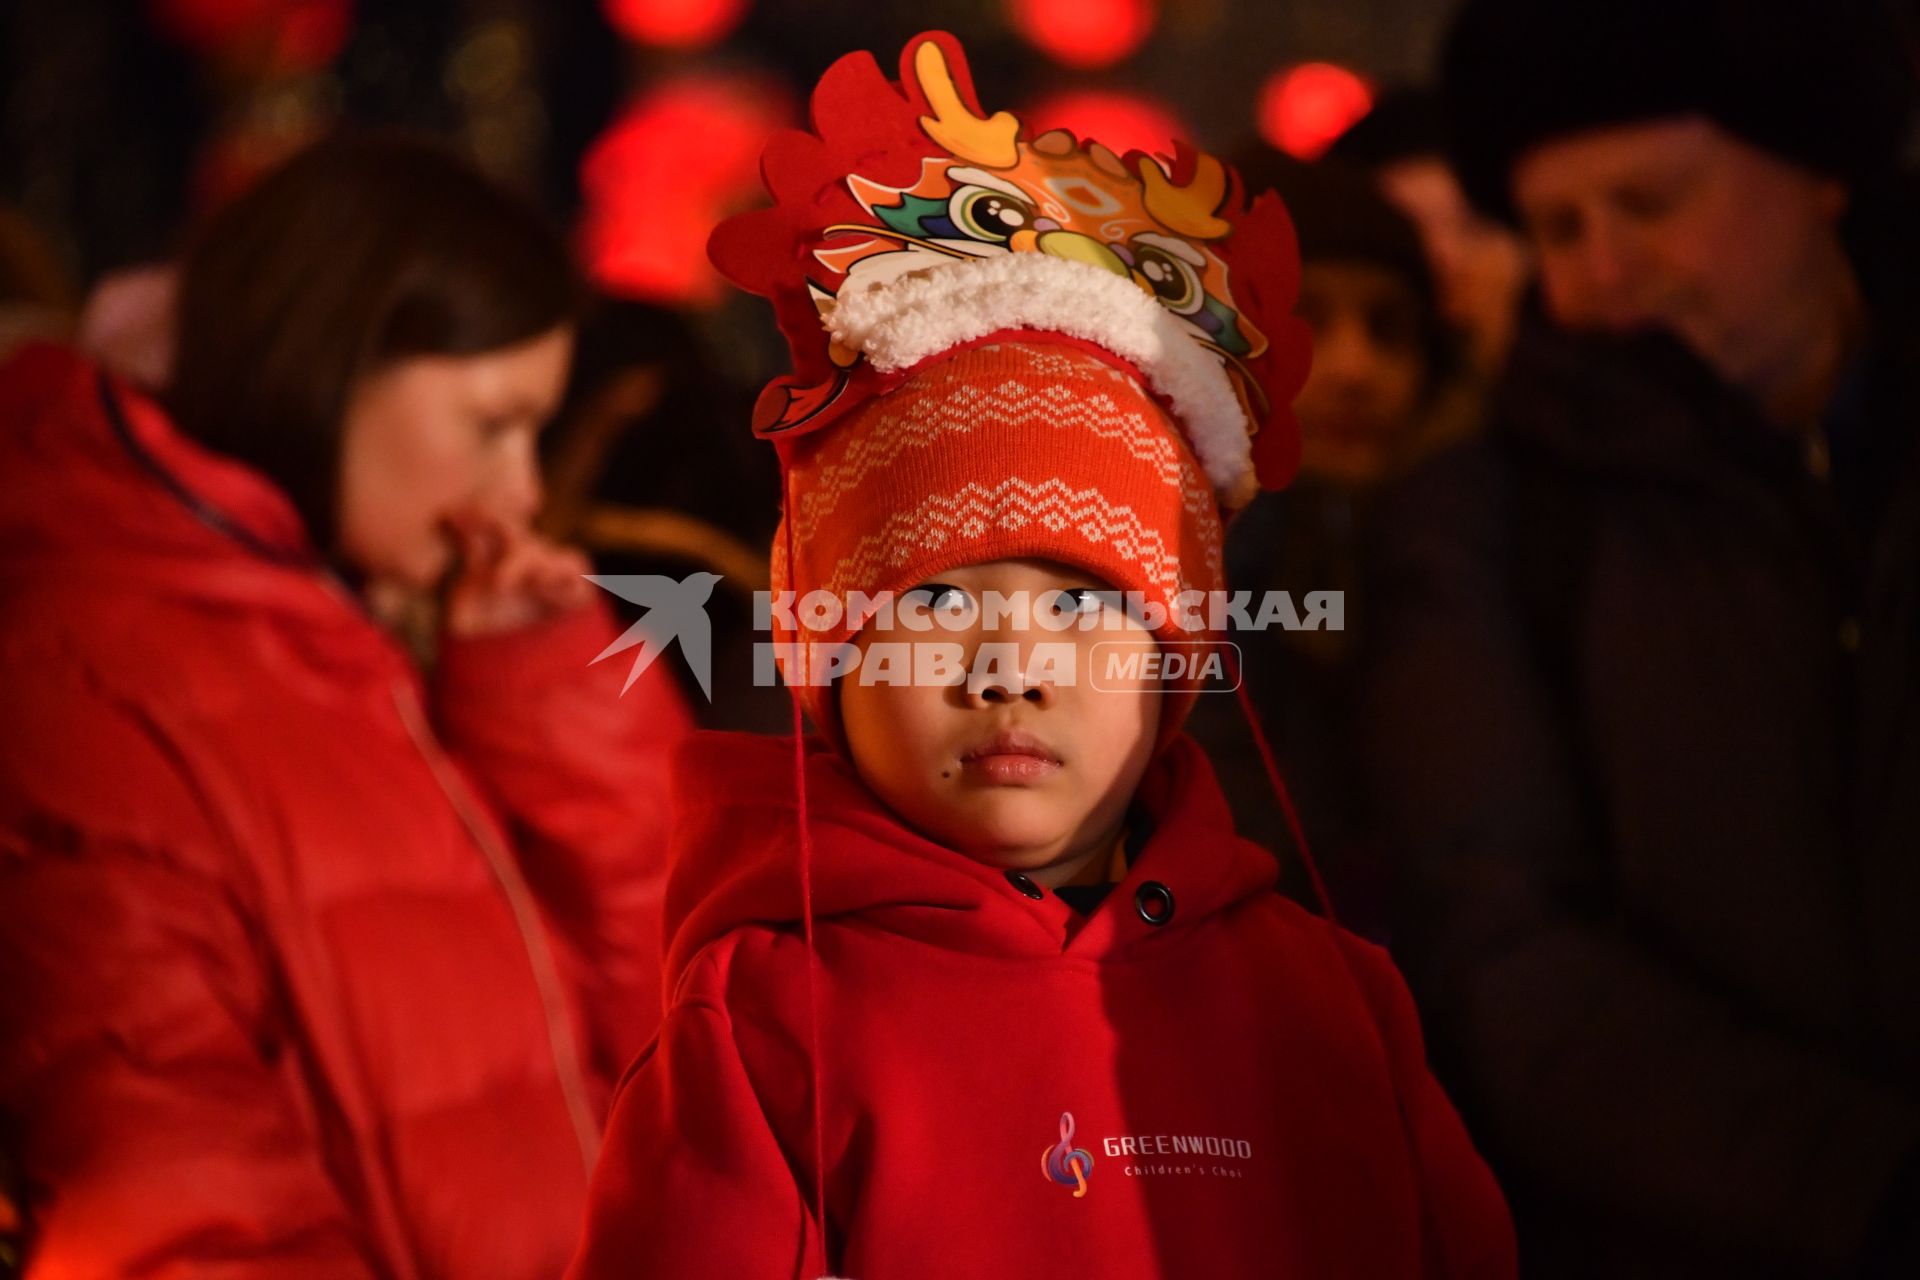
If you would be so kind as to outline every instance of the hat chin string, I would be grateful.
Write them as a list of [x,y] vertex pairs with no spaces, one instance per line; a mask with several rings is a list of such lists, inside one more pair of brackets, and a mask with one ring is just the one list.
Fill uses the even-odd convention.
[[[806,985],[811,1103],[811,1138],[814,1172],[812,1196],[816,1217],[822,1270],[829,1259],[827,1204],[825,1194],[822,1080],[820,1022],[816,972],[818,968],[811,877],[813,851],[809,815],[803,699],[789,669],[787,683],[792,713],[792,741],[803,936],[806,959]],[[783,492],[789,518],[782,521],[789,585],[799,578],[790,514],[796,510],[791,473],[783,474]]]
[[1223,645],[1230,676],[1234,682],[1236,699],[1260,757],[1270,786],[1279,804],[1290,835],[1307,875],[1317,904],[1324,918],[1337,926],[1339,922],[1330,894],[1308,844],[1296,806],[1262,726],[1246,686],[1234,646]]

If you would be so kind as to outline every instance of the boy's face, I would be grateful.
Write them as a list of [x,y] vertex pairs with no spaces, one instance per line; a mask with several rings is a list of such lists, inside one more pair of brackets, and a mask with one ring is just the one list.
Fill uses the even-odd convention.
[[[891,618],[878,618],[861,632],[862,666],[839,682],[839,712],[856,770],[880,799],[924,835],[982,862],[1027,873],[1048,887],[1065,883],[1108,853],[1157,739],[1161,688],[1149,678],[1107,679],[1108,673],[1142,672],[1148,664],[1112,662],[1112,653],[1155,648],[1151,633],[1113,604],[1090,594],[1112,589],[1091,574],[1051,561],[1021,559],[959,567],[908,593]],[[880,643],[956,645],[969,679],[956,685],[864,682],[857,676]],[[927,607],[965,620],[914,631],[901,621],[911,609]],[[1026,599],[1030,609],[991,614],[988,595]],[[1039,619],[1044,611],[1059,626],[1064,612],[1096,615],[1052,630]],[[1062,657],[1071,648],[1072,679],[1062,661],[1049,674],[1041,660]]]

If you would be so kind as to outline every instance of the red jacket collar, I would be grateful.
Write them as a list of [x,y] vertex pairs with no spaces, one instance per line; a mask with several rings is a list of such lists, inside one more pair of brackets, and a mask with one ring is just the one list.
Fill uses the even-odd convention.
[[59,501],[60,525],[77,546],[111,535],[96,522],[106,517],[115,529],[135,521],[141,533],[166,545],[202,545],[208,522],[193,518],[197,507],[206,509],[274,559],[319,564],[303,523],[284,491],[247,465],[209,451],[181,433],[150,395],[102,371],[78,352],[44,342],[22,347],[0,370],[0,454],[8,480],[0,489],[0,520],[10,525],[48,514],[31,500],[36,492]]
[[[1272,854],[1234,834],[1227,804],[1200,748],[1183,736],[1161,751],[1136,797],[1154,827],[1124,882],[1084,921],[1053,893],[1031,900],[1001,871],[935,843],[908,828],[863,785],[847,763],[818,740],[808,743],[806,773],[813,840],[813,914],[818,923],[858,914],[864,922],[950,949],[982,954],[1104,958],[1136,945],[1186,930],[1252,896],[1273,892],[1278,873]],[[666,912],[669,995],[702,948],[734,929],[752,925],[796,927],[802,916],[791,739],[710,732],[695,735],[676,755],[672,791],[675,807]],[[1166,924],[1150,924],[1134,907],[1137,892],[1150,881],[1170,889],[1176,910]]]

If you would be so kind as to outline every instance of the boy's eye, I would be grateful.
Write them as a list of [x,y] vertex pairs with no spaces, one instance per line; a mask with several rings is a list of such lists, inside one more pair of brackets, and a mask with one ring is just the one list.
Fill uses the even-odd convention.
[[971,599],[963,589],[955,585],[935,582],[923,584],[909,589],[905,594],[908,600],[931,610],[951,612],[960,612],[970,607]]
[[1104,607],[1114,593],[1094,588],[1070,588],[1054,592],[1050,606],[1054,614],[1090,614]]

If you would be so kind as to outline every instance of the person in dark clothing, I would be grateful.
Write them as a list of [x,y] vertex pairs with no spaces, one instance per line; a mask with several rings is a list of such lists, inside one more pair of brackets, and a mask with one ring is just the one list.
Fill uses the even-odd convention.
[[1920,1275],[1920,504],[1920,276],[1911,239],[1920,207],[1893,169],[1913,92],[1883,15],[1865,3],[1748,5],[1697,0],[1472,0],[1449,41],[1444,69],[1464,184],[1483,207],[1519,222],[1539,252],[1544,316],[1524,329],[1483,438],[1438,456],[1407,481],[1381,512],[1364,704],[1372,796],[1405,893],[1394,941],[1427,1016],[1435,1058],[1516,1203],[1528,1272],[1553,1277]]
[[[1229,526],[1226,544],[1227,579],[1232,589],[1254,592],[1250,614],[1267,592],[1289,592],[1298,606],[1313,592],[1342,593],[1340,629],[1257,629],[1235,633],[1251,703],[1282,767],[1315,859],[1326,874],[1342,924],[1378,942],[1386,939],[1385,875],[1360,792],[1353,740],[1353,641],[1364,612],[1358,562],[1372,496],[1382,481],[1426,447],[1435,408],[1463,365],[1457,336],[1441,319],[1433,279],[1416,228],[1387,199],[1365,169],[1335,161],[1306,163],[1266,150],[1239,157],[1236,167],[1249,191],[1272,190],[1284,200],[1295,224],[1303,262],[1298,313],[1313,333],[1314,363],[1294,404],[1303,437],[1300,475],[1288,490],[1257,495]],[[1290,849],[1292,837],[1235,697],[1200,698],[1189,729],[1208,748],[1242,833],[1269,849]],[[1305,902],[1312,895],[1300,858],[1288,857],[1285,888]]]

